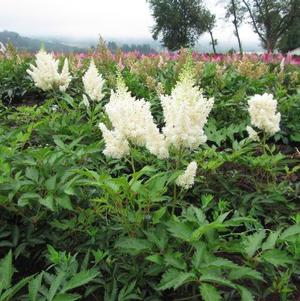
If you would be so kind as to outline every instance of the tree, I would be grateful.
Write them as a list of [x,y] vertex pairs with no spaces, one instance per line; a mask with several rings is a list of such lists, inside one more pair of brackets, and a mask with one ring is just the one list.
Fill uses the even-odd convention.
[[156,41],[161,34],[162,38],[162,44],[170,50],[176,50],[182,47],[190,47],[194,45],[199,36],[206,31],[206,26],[204,18],[205,9],[202,4],[202,0],[148,0],[154,18],[156,23],[152,30],[153,37]]
[[253,26],[254,30],[258,35],[261,41],[264,48],[269,52],[273,52],[278,45],[279,40],[287,33],[297,15],[297,5],[299,5],[299,0],[242,0],[249,14],[251,22]]
[[232,16],[232,22],[235,28],[234,33],[237,38],[238,42],[239,48],[240,53],[243,54],[242,44],[241,41],[239,33],[239,26],[242,24],[246,10],[245,6],[241,4],[241,0],[228,0],[229,2],[227,6],[226,7],[226,13],[225,18],[229,20]]
[[300,0],[299,1],[297,7],[298,12],[297,10],[296,16],[287,32],[281,39],[279,43],[279,49],[283,52],[285,53],[292,50],[297,48],[300,47]]
[[213,36],[213,29],[216,25],[216,17],[214,14],[210,13],[207,9],[204,15],[205,17],[204,21],[206,25],[206,29],[210,35],[211,40],[210,44],[212,45],[214,54],[216,54],[216,49],[217,41]]

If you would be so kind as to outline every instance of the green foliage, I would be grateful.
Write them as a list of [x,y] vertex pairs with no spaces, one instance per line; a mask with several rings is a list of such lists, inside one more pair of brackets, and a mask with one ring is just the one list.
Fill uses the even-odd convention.
[[[83,67],[77,70],[72,64],[74,81],[68,94],[60,95],[54,94],[40,95],[24,73],[31,59],[21,59],[20,67],[15,59],[0,59],[0,88],[5,105],[0,106],[0,279],[0,300],[60,301],[79,300],[119,301],[140,300],[150,301],[183,299],[211,301],[228,300],[297,300],[299,293],[300,258],[299,155],[298,147],[300,100],[296,82],[291,81],[293,74],[300,71],[295,67],[287,66],[283,74],[278,74],[278,66],[268,65],[259,80],[254,76],[242,74],[235,64],[228,65],[194,62],[198,70],[196,76],[205,95],[215,97],[215,105],[205,129],[208,141],[193,153],[181,155],[178,169],[174,169],[174,157],[168,160],[159,160],[140,147],[132,147],[131,158],[113,161],[103,155],[104,142],[97,126],[100,121],[108,121],[102,110],[109,97],[109,89],[115,87],[117,63],[111,61],[104,62],[95,58],[95,62],[107,80],[104,101],[87,109],[81,103],[83,90],[81,78],[89,60],[82,60]],[[149,100],[157,125],[164,126],[158,92],[148,86],[146,77],[150,76],[165,89],[164,93],[169,94],[187,58],[182,54],[177,61],[168,61],[159,67],[157,58],[141,61],[126,60],[122,74],[133,95]],[[249,123],[246,103],[248,96],[267,91],[275,95],[282,118],[281,131],[264,143],[248,141],[245,127]],[[199,167],[194,186],[189,190],[177,189],[174,195],[174,182],[190,160],[195,160]],[[28,93],[38,99],[38,106],[7,106],[9,99],[7,87],[19,88],[23,84]],[[17,92],[11,95],[11,102],[16,105],[20,99]],[[18,78],[23,78],[18,83],[12,70],[21,70]],[[146,67],[138,72],[137,67]]]
[[177,50],[183,47],[193,46],[200,34],[207,31],[205,11],[200,0],[183,0],[179,1],[169,0],[149,0],[150,6],[153,12],[153,16],[156,22],[152,32],[155,40],[162,34],[162,41],[164,46],[171,50]]
[[280,39],[292,28],[294,19],[299,16],[299,0],[288,0],[284,1],[276,0],[270,0],[254,1],[242,0],[250,16],[251,23],[253,26],[255,33],[258,34],[264,48],[269,51],[273,52],[278,45]]

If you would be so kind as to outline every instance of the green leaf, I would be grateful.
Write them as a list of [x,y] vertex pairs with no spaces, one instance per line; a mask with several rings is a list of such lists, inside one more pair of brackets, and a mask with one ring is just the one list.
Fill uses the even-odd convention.
[[12,251],[10,250],[8,254],[0,261],[0,278],[2,286],[5,289],[10,287],[11,285],[12,278],[14,271],[13,273],[12,256]]
[[242,286],[238,285],[237,284],[237,288],[240,293],[241,297],[241,301],[254,301],[254,299],[250,291],[246,288]]
[[136,255],[147,250],[151,249],[152,245],[148,240],[135,238],[121,238],[116,242],[115,247],[125,251],[127,253],[131,254]]
[[200,281],[211,283],[215,283],[221,285],[233,288],[236,288],[236,285],[232,282],[228,280],[223,277],[221,277],[214,275],[204,275],[200,277]]
[[30,200],[38,200],[40,199],[40,195],[36,193],[31,193],[27,192],[29,193],[25,193],[21,195],[18,201],[18,206],[22,206],[21,207],[28,205]]
[[219,301],[221,300],[221,296],[220,294],[215,287],[211,285],[206,283],[202,283],[200,286],[200,290],[202,299],[205,301]]
[[33,276],[28,276],[30,277],[24,278],[17,283],[17,284],[10,288],[5,291],[0,297],[0,301],[11,301],[13,297],[14,296],[31,280]]
[[48,293],[47,297],[48,301],[52,301],[56,294],[59,288],[62,284],[65,279],[66,273],[62,271],[55,277],[55,278],[51,285],[49,290]]
[[86,284],[90,282],[98,276],[99,274],[100,273],[95,270],[86,270],[76,274],[67,282],[66,282],[61,291],[63,293]]
[[262,244],[262,250],[264,251],[269,249],[273,249],[275,246],[278,238],[281,232],[281,230],[279,230],[275,232],[271,232],[268,237],[266,241]]
[[163,265],[164,261],[162,256],[158,255],[149,255],[151,256],[147,256],[146,259],[147,260],[148,260],[159,265]]
[[193,231],[191,227],[187,224],[179,222],[173,221],[171,221],[167,223],[168,229],[168,231],[172,233],[173,236],[183,240],[186,241],[190,241]]
[[32,180],[33,181],[37,183],[39,178],[39,174],[38,170],[32,167],[27,167],[25,171],[25,175],[27,178]]
[[178,269],[183,270],[187,269],[186,268],[186,263],[182,258],[182,254],[178,252],[174,252],[172,253],[168,253],[164,256],[164,260],[166,264],[166,265],[171,266]]
[[59,136],[54,136],[54,140],[53,138],[55,144],[60,148],[63,150],[67,150],[67,147],[66,146],[62,141]]
[[169,269],[164,273],[161,281],[159,286],[158,287],[159,290],[164,290],[172,288],[175,290],[179,287],[183,285],[188,282],[195,281],[196,277],[194,273],[183,272],[176,269]]
[[227,227],[226,225],[218,222],[212,222],[212,223],[204,225],[200,227],[194,231],[193,231],[191,239],[194,241],[198,241],[201,237],[203,235],[211,230],[216,229],[223,229]]
[[296,224],[292,226],[291,226],[282,233],[280,237],[280,240],[285,240],[291,236],[297,235],[300,234],[300,224]]
[[263,281],[263,276],[259,272],[248,267],[240,267],[236,269],[235,269],[230,272],[228,277],[229,277],[230,280],[249,279],[253,279]]
[[213,257],[213,259],[207,263],[207,266],[210,267],[215,266],[213,267],[228,268],[226,269],[238,268],[239,266],[233,262],[225,258],[217,257]]
[[56,198],[57,204],[63,208],[70,210],[73,210],[73,207],[69,196],[67,195],[60,195],[60,196]]
[[125,285],[121,290],[118,296],[118,301],[125,301],[138,300],[142,300],[142,298],[137,295],[134,291],[135,289],[136,283],[135,281],[129,284],[130,285]]
[[140,170],[139,171],[132,174],[132,178],[134,178],[130,181],[130,185],[135,181],[133,180],[137,180],[144,175],[150,176],[154,174],[157,170],[157,169],[151,166],[147,165],[148,166],[145,166]]
[[153,224],[158,224],[160,220],[165,213],[167,209],[167,207],[163,207],[153,213]]
[[291,140],[295,142],[300,142],[300,133],[293,133],[291,136]]
[[274,265],[275,266],[285,266],[286,264],[293,263],[293,261],[290,256],[286,251],[275,249],[272,250],[268,250],[263,253],[261,257],[264,260]]
[[244,242],[244,250],[246,254],[250,257],[253,257],[256,252],[261,246],[261,244],[263,240],[265,237],[265,230],[261,230],[261,231],[254,233],[253,235],[247,236],[246,240]]
[[56,176],[56,175],[49,178],[45,181],[45,186],[49,192],[50,190],[52,193],[55,189],[56,183]]
[[28,286],[29,294],[30,301],[37,301],[38,292],[41,286],[41,284],[43,276],[43,272],[38,275],[38,276],[31,280]]
[[46,207],[52,211],[54,211],[54,200],[52,195],[48,195],[48,196],[44,198],[40,198],[39,201],[40,204]]
[[206,245],[202,242],[198,242],[195,246],[196,251],[195,252],[192,259],[192,263],[194,268],[198,270],[204,259],[203,260],[206,250]]

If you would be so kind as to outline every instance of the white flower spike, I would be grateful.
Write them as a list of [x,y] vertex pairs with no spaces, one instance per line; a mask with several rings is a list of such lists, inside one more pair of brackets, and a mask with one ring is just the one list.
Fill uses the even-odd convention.
[[193,149],[206,142],[207,138],[204,133],[203,128],[207,121],[208,116],[213,106],[214,102],[213,98],[207,99],[202,95],[202,90],[195,86],[196,82],[195,81],[192,70],[187,69],[181,74],[180,78],[170,96],[161,96],[161,101],[165,122],[165,126],[162,131],[165,135],[168,146],[172,145],[178,149],[181,147]]
[[271,135],[273,135],[280,130],[280,121],[281,117],[280,113],[276,113],[277,107],[277,100],[273,98],[273,95],[266,93],[262,95],[255,95],[251,97],[248,101],[249,106],[248,110],[251,120],[251,124],[256,127],[262,130]]
[[98,71],[93,60],[91,60],[90,65],[88,69],[82,79],[84,86],[85,91],[92,101],[100,101],[104,98],[103,88],[105,81],[102,76]]
[[176,181],[176,185],[181,187],[185,189],[187,189],[191,188],[194,184],[194,180],[196,175],[197,167],[197,163],[194,161],[192,161],[187,167],[184,173],[178,177]]
[[32,78],[36,86],[44,91],[55,90],[53,89],[58,89],[63,92],[67,89],[70,83],[71,79],[70,73],[69,72],[68,61],[69,60],[65,59],[63,68],[60,74],[58,70],[59,61],[54,58],[53,54],[46,53],[43,49],[36,54],[36,66],[31,64],[27,72]]

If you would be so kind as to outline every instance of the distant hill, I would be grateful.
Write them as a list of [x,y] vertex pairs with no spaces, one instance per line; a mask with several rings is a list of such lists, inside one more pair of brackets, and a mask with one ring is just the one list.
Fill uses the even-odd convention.
[[1,32],[0,33],[0,42],[4,43],[5,44],[9,42],[9,41],[12,42],[15,47],[19,50],[34,52],[38,51],[41,47],[43,45],[48,51],[61,52],[82,52],[87,50],[83,48],[74,47],[62,44],[63,43],[55,42],[49,42],[42,40],[38,39],[34,39],[26,37],[23,37],[19,34],[15,32],[5,31]]
[[[94,45],[87,47],[83,46],[81,47],[66,45],[69,42],[59,41],[52,38],[51,41],[46,38],[32,38],[24,37],[19,34],[15,32],[7,31],[2,31],[0,34],[0,42],[6,44],[10,41],[19,50],[23,51],[36,52],[41,49],[42,45],[44,46],[47,51],[62,52],[85,52],[89,49],[95,49]],[[123,51],[127,52],[136,50],[142,53],[146,54],[150,53],[154,53],[157,51],[151,47],[151,45],[145,43],[141,44],[118,44],[114,42],[108,42],[107,47],[114,53],[120,47]]]

